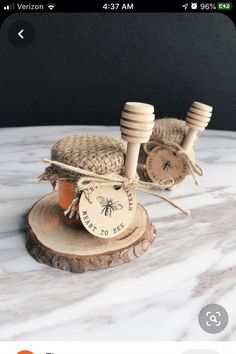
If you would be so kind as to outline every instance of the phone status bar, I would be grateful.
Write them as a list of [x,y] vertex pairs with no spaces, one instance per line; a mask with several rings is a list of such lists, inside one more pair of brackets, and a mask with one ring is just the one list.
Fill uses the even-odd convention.
[[177,3],[165,2],[157,2],[150,4],[144,1],[140,2],[133,1],[127,2],[88,2],[68,3],[66,0],[65,3],[61,2],[41,2],[43,3],[18,2],[6,3],[2,4],[0,10],[4,12],[69,12],[204,12],[211,12],[215,11],[220,12],[230,12],[234,7],[231,2],[211,2],[207,3],[201,2],[181,2]]

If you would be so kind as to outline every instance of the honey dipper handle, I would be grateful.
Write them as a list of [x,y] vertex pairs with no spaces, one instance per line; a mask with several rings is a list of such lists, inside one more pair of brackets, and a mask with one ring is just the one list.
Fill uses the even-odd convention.
[[194,142],[198,133],[198,131],[204,131],[205,129],[208,125],[212,115],[212,107],[208,105],[198,102],[194,101],[190,107],[186,118],[186,124],[189,128],[188,132],[182,145],[183,149],[189,154],[194,144]]
[[191,128],[190,127],[186,136],[182,145],[182,148],[187,152],[185,153],[189,153],[191,150],[194,144],[196,137],[198,133],[198,131],[194,129]]
[[139,151],[141,143],[146,143],[149,139],[152,133],[153,128],[154,124],[154,107],[149,104],[137,102],[126,102],[123,111],[122,110],[120,125],[121,135],[124,140],[128,142],[125,163],[125,176],[133,180],[136,176],[136,172],[137,168]]
[[130,179],[134,179],[136,175],[136,172],[138,160],[140,145],[139,143],[128,143],[127,151],[126,156],[125,166],[125,170],[124,172],[126,177],[127,177]]

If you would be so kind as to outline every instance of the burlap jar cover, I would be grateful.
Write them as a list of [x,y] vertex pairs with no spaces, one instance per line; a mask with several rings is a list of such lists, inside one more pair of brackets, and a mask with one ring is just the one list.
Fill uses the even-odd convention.
[[[113,174],[111,173],[121,174],[123,170],[125,157],[125,146],[120,138],[86,135],[77,135],[65,137],[55,143],[51,152],[51,159],[71,166],[94,172],[100,175]],[[70,172],[55,165],[50,165],[40,177],[39,175],[39,180],[50,181],[54,187],[58,184],[59,204],[63,215],[67,214],[66,211],[70,206],[72,201],[80,192],[77,191],[75,185],[80,177],[79,175],[74,172]],[[80,222],[78,210],[78,205],[74,205],[70,212],[69,217],[65,217],[66,222],[73,225]]]
[[[181,147],[182,144],[186,136],[188,131],[188,127],[184,121],[176,118],[162,118],[155,121],[153,132],[150,139],[148,143],[141,145],[139,157],[138,168],[138,173],[141,180],[147,181],[151,181],[151,180],[147,172],[146,164],[147,158],[154,148],[158,147],[162,147],[171,151],[178,156],[181,154],[181,157],[187,166],[187,174],[190,173],[192,174],[195,181],[197,183],[196,175],[202,175],[202,171],[199,166],[195,162],[195,158],[194,149],[193,147],[188,157]],[[177,183],[181,181],[178,179]]]

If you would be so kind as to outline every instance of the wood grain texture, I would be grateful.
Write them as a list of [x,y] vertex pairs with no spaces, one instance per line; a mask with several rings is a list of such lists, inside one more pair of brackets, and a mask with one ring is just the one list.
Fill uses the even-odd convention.
[[96,270],[113,267],[123,263],[128,262],[144,254],[147,250],[155,238],[155,230],[150,220],[146,211],[142,206],[138,205],[137,212],[133,222],[129,228],[125,232],[114,238],[109,240],[96,238],[83,229],[72,228],[63,223],[58,207],[56,193],[50,193],[37,202],[28,213],[26,223],[26,247],[28,251],[38,262],[43,263],[49,266],[73,272],[84,272],[90,270]]

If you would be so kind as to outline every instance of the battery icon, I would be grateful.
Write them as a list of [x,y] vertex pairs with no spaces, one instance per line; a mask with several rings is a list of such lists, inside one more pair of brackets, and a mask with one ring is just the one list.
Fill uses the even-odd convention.
[[220,10],[230,10],[234,7],[233,6],[231,2],[218,2],[217,5],[217,9]]

